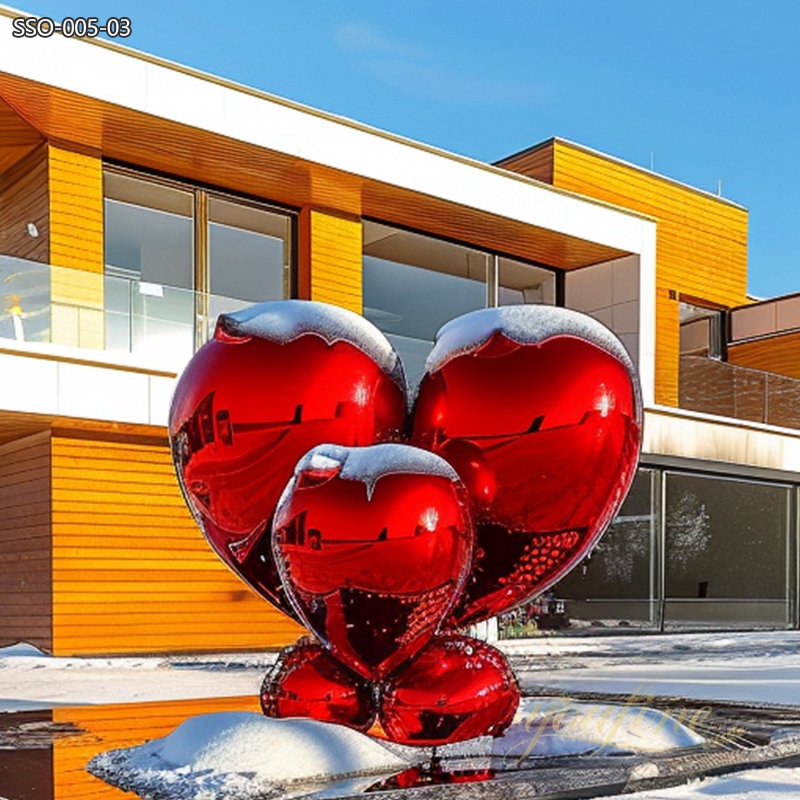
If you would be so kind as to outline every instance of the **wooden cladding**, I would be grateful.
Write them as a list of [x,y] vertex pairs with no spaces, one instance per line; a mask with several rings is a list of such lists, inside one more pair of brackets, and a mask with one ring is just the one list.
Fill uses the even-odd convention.
[[52,264],[102,274],[104,264],[102,163],[100,158],[64,149],[50,144],[49,149],[50,219],[50,255]]
[[47,149],[45,145],[41,145],[0,176],[0,253],[47,264],[49,256],[49,216],[47,162]]
[[53,436],[52,445],[52,532],[53,650],[60,654],[72,654],[253,649],[282,646],[295,640],[303,630],[258,597],[217,559],[209,547],[184,504],[174,474],[167,446]]
[[50,536],[51,502],[50,475],[50,433],[42,432],[0,446],[0,563],[0,596],[2,600],[2,613],[0,617],[0,646],[26,641],[44,650],[52,649],[51,610],[52,606]]
[[554,158],[555,140],[552,139],[505,158],[497,162],[497,166],[505,168],[552,185],[554,178]]
[[361,314],[363,305],[362,290],[362,227],[359,219],[308,208],[301,210],[299,222],[298,263],[300,297],[335,304]]
[[793,378],[800,379],[800,332],[795,332],[775,335],[736,344],[729,344],[728,349],[728,358],[729,362],[737,365]]
[[541,180],[547,180],[558,187],[654,217],[657,221],[656,246],[656,402],[671,405],[678,404],[679,317],[677,295],[687,295],[702,299],[715,306],[727,308],[747,303],[747,211],[734,204],[679,184],[664,177],[561,140],[556,139],[503,160],[499,165]]
[[0,100],[0,175],[16,164],[44,142],[43,136],[18,115],[8,104]]

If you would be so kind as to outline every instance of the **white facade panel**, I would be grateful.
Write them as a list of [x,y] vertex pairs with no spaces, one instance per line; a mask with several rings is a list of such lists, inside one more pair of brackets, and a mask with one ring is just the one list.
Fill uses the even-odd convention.
[[47,414],[54,413],[58,384],[57,364],[48,360],[36,358],[28,358],[10,354],[0,354],[0,410]]
[[145,424],[149,423],[149,379],[146,374],[113,370],[79,364],[60,363],[59,369],[58,413],[67,416]]

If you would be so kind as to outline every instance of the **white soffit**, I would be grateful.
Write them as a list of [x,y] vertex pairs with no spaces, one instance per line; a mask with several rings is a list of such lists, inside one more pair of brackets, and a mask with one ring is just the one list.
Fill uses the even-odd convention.
[[119,49],[55,35],[49,38],[13,38],[9,8],[0,15],[0,71],[266,148],[357,175],[633,253],[641,253],[644,229],[655,224],[645,217],[565,194],[483,163],[460,157],[262,94],[194,74]]

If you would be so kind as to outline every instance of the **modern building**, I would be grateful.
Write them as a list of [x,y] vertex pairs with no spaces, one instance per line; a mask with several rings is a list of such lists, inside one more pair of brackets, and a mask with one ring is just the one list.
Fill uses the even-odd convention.
[[[13,11],[0,11],[0,555],[0,644],[24,639],[59,654],[218,650],[284,646],[302,630],[258,598],[215,558],[185,508],[172,470],[165,428],[172,387],[183,365],[212,329],[217,313],[261,300],[295,297],[329,301],[363,314],[387,334],[416,378],[439,325],[461,313],[490,304],[558,303],[591,314],[618,334],[640,371],[646,419],[642,468],[618,519],[590,560],[555,587],[574,628],[798,627],[798,491],[800,480],[800,296],[753,303],[747,295],[747,210],[734,203],[558,138],[489,165],[468,159],[98,40],[12,38]],[[531,626],[519,615],[500,624],[501,635],[517,635]]]

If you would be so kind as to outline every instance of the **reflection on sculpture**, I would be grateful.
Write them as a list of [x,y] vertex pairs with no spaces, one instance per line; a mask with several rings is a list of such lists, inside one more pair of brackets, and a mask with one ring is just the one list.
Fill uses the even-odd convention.
[[399,358],[381,332],[356,314],[314,302],[282,300],[220,317],[214,338],[197,353],[178,383],[169,419],[173,458],[186,501],[214,550],[238,574],[279,609],[302,622],[318,640],[288,648],[265,682],[261,699],[265,715],[306,716],[377,732],[399,743],[432,745],[502,732],[511,722],[520,694],[501,652],[456,631],[522,603],[550,587],[590,550],[623,501],[636,471],[643,410],[631,360],[612,334],[591,318],[560,308],[528,306],[480,310],[454,320],[439,332],[411,413],[406,415],[406,381]]

